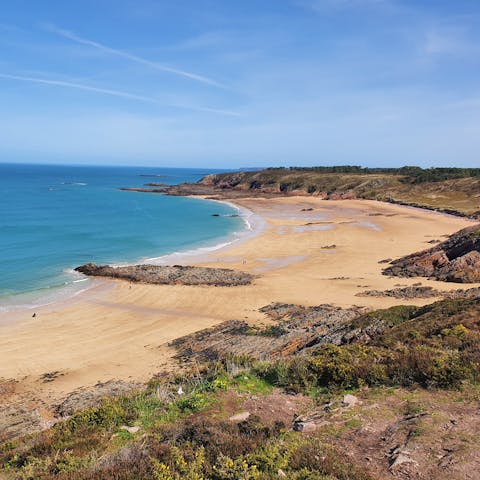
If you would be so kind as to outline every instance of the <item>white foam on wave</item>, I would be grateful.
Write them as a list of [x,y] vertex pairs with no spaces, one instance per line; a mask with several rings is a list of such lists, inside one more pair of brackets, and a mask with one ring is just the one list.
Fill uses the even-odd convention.
[[[21,311],[30,311],[51,306],[70,299],[79,295],[89,290],[96,285],[92,283],[89,287],[85,288],[72,290],[68,289],[69,286],[55,287],[56,292],[49,295],[43,294],[43,290],[24,294],[16,294],[12,303],[8,303],[0,306],[0,315],[12,312]],[[31,296],[37,300],[31,300],[27,297]]]
[[142,262],[159,265],[164,265],[178,263],[182,261],[191,262],[200,262],[207,256],[213,252],[218,252],[247,239],[261,231],[264,227],[265,223],[263,219],[247,208],[239,206],[227,201],[219,200],[209,200],[209,201],[222,203],[231,207],[237,211],[239,216],[244,223],[246,229],[232,232],[228,240],[214,245],[204,246],[189,250],[182,251],[178,251],[158,257],[146,258],[142,260]]
[[[254,236],[264,228],[265,222],[260,216],[249,210],[226,201],[212,200],[207,200],[226,204],[235,209],[245,226],[244,230],[232,232],[227,239],[216,244],[203,246],[185,251],[177,251],[157,257],[145,258],[133,263],[124,262],[110,265],[115,267],[143,263],[149,263],[159,265],[165,265],[183,262],[193,263],[203,261],[210,253],[220,251]],[[93,279],[87,277],[71,268],[67,268],[62,271],[72,277],[61,285],[55,285],[34,291],[7,296],[0,298],[0,313],[23,310],[32,310],[51,305],[60,301],[64,301],[76,296],[96,286],[98,282]]]
[[60,301],[64,301],[92,288],[97,282],[77,272],[72,269],[68,269],[63,272],[70,274],[72,278],[61,283],[37,289],[32,291],[7,295],[0,297],[0,314],[16,311],[27,310],[32,310],[52,305]]

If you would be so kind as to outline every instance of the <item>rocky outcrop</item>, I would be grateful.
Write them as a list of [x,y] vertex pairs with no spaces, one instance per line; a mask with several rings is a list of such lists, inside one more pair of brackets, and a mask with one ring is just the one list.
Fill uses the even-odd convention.
[[480,210],[472,213],[467,213],[456,209],[445,207],[440,207],[431,205],[421,204],[421,203],[402,200],[396,199],[390,197],[386,197],[381,199],[383,201],[389,203],[405,206],[424,209],[455,216],[457,216],[475,219],[480,219]]
[[362,297],[390,297],[398,299],[430,298],[463,299],[480,297],[480,288],[476,287],[468,289],[462,289],[447,291],[440,291],[428,286],[409,286],[407,287],[401,287],[383,291],[375,290],[364,291],[355,295]]
[[128,382],[120,380],[113,380],[105,382],[100,382],[90,387],[82,387],[72,392],[58,404],[53,406],[54,414],[58,419],[69,417],[77,411],[91,407],[98,406],[105,397],[114,397],[121,396],[135,389],[140,389],[143,385],[137,382]]
[[200,195],[217,199],[230,199],[250,197],[269,198],[279,196],[313,196],[328,200],[366,199],[382,201],[432,210],[465,217],[480,218],[478,198],[480,197],[480,174],[473,170],[449,172],[406,167],[398,169],[360,169],[356,167],[316,167],[312,168],[269,168],[262,170],[229,172],[207,175],[196,183],[164,186],[155,182],[147,185],[160,188],[123,188],[129,190],[180,196],[193,195]]
[[106,265],[102,266],[98,266],[94,263],[90,263],[76,268],[75,270],[89,276],[105,277],[126,280],[141,283],[171,285],[194,285],[217,286],[232,286],[247,285],[253,282],[254,276],[248,273],[229,269],[186,266],[175,265],[171,266],[145,265],[139,265],[120,267],[114,267]]
[[183,337],[171,342],[170,346],[174,347],[178,350],[177,358],[188,359],[194,359],[200,361],[221,359],[230,356],[246,356],[259,359],[278,357],[284,357],[302,352],[314,346],[325,343],[333,343],[337,344],[350,343],[355,334],[352,330],[351,322],[365,311],[361,308],[353,307],[344,309],[330,305],[322,305],[314,307],[305,307],[297,305],[283,304],[272,304],[259,309],[276,323],[259,329],[252,327],[244,321],[229,321],[194,334]]
[[390,266],[382,272],[386,275],[405,277],[426,277],[447,282],[468,283],[480,282],[480,226],[476,225],[462,230],[453,235],[447,240],[430,249],[403,257],[392,262]]
[[207,177],[199,183],[187,183],[165,187],[164,192],[165,194],[175,196],[183,196],[196,195],[226,199],[231,199],[249,197],[270,197],[277,195],[273,192],[269,193],[263,190],[252,190],[241,188],[218,187],[210,183],[204,183],[204,180],[209,178]]
[[[227,360],[233,357],[259,359],[285,358],[294,355],[307,355],[318,350],[319,345],[331,344],[339,346],[353,344],[371,345],[395,328],[397,332],[401,331],[400,325],[412,322],[420,329],[419,325],[428,325],[437,323],[453,325],[462,323],[467,328],[476,328],[472,323],[472,319],[478,318],[480,298],[457,300],[442,300],[424,307],[406,306],[396,306],[381,310],[371,311],[358,307],[343,308],[327,305],[308,307],[298,305],[274,303],[260,309],[273,323],[262,328],[249,325],[246,321],[228,321],[211,328],[174,340],[169,345],[177,350],[176,359],[197,362]],[[470,289],[475,290],[478,295],[480,289]],[[446,316],[450,319],[446,324]],[[410,332],[410,326],[405,330]]]
[[165,187],[159,188],[153,188],[133,187],[122,187],[118,190],[127,191],[139,192],[148,193],[165,193]]
[[427,286],[409,286],[407,287],[400,287],[388,290],[381,291],[379,290],[371,290],[360,292],[355,296],[364,297],[390,297],[400,299],[427,298],[442,297],[442,292]]

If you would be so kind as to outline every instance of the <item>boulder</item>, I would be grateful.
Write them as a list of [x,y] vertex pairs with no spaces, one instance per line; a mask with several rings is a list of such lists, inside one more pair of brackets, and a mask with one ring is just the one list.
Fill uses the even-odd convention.
[[241,422],[247,420],[250,416],[250,412],[246,411],[245,412],[241,412],[229,417],[229,420],[233,422]]
[[318,426],[316,423],[312,422],[295,421],[293,427],[294,430],[299,432],[308,433],[313,432],[317,430]]
[[138,426],[131,426],[133,427],[125,426],[121,426],[120,429],[129,432],[130,434],[134,434],[138,432],[140,429],[140,427]]
[[355,396],[350,394],[346,394],[345,396],[344,394],[342,405],[346,408],[350,408],[360,403],[358,397]]

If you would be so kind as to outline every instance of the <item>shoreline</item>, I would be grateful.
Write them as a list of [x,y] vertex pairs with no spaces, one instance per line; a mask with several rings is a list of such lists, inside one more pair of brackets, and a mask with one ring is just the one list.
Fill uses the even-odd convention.
[[[66,270],[70,274],[79,278],[63,285],[40,288],[36,290],[9,295],[7,299],[18,300],[5,305],[0,305],[0,326],[14,320],[4,317],[13,316],[17,317],[29,312],[37,313],[50,309],[60,308],[86,296],[93,290],[97,289],[99,283],[109,281],[105,279],[93,279],[77,272],[76,273],[73,267]],[[112,263],[112,266],[130,266],[145,263],[160,265],[185,261],[190,262],[202,262],[210,253],[224,250],[239,242],[245,241],[254,236],[259,234],[264,226],[261,219],[256,217],[253,211],[228,201],[212,199],[199,196],[189,196],[192,198],[225,204],[238,212],[246,227],[243,231],[233,231],[225,236],[220,237],[210,245],[201,246],[183,251],[175,251],[156,257],[149,257],[141,256],[136,258],[138,260]],[[86,282],[85,288],[74,289],[75,283]],[[22,302],[25,297],[31,297],[32,304]],[[249,222],[248,217],[255,217],[255,222]]]
[[[143,262],[158,265],[164,265],[181,262],[185,260],[192,263],[201,263],[206,260],[210,254],[221,252],[260,234],[265,227],[265,223],[262,218],[249,209],[236,204],[227,200],[207,198],[203,196],[198,196],[192,195],[188,197],[221,203],[229,206],[239,212],[239,216],[243,221],[247,228],[242,231],[234,231],[228,236],[232,239],[225,242],[217,243],[211,246],[205,246],[183,251],[175,252],[157,257],[153,257],[143,258],[138,262],[129,265],[139,264]],[[252,221],[248,220],[252,217]]]
[[[5,324],[0,314],[0,377],[14,381],[13,398],[21,397],[45,406],[54,406],[73,392],[110,381],[145,382],[161,371],[176,369],[178,365],[173,359],[175,352],[169,345],[173,340],[231,320],[242,320],[252,325],[266,325],[269,321],[261,309],[273,303],[309,306],[329,304],[341,307],[387,308],[398,304],[423,305],[436,300],[431,298],[401,300],[390,297],[357,297],[357,293],[367,290],[388,290],[399,284],[410,286],[418,282],[442,290],[454,290],[465,286],[415,278],[390,278],[381,274],[384,258],[396,258],[428,247],[429,240],[451,234],[472,223],[464,219],[395,205],[363,200],[323,200],[304,196],[268,199],[250,198],[234,200],[239,207],[247,209],[263,220],[264,226],[253,235],[217,250],[204,253],[197,258],[189,257],[190,263],[200,266],[241,270],[256,276],[252,285],[229,287],[136,284],[123,280],[100,279],[96,289],[89,290],[66,302],[39,309],[34,319],[30,312],[15,312]],[[55,378],[47,382],[41,379],[53,372]]]
[[[227,236],[232,239],[228,241],[181,251],[176,251],[156,257],[139,257],[137,261],[115,263],[111,266],[131,266],[144,263],[156,265],[164,265],[180,263],[199,265],[208,263],[208,257],[215,253],[222,253],[260,234],[266,227],[265,219],[250,209],[238,204],[245,200],[273,200],[285,198],[290,199],[306,200],[310,198],[325,202],[349,202],[353,201],[370,202],[377,204],[399,206],[407,210],[426,212],[431,215],[437,215],[443,217],[459,218],[474,225],[479,221],[471,217],[432,208],[425,208],[420,205],[373,199],[347,199],[337,200],[323,199],[313,196],[303,196],[287,195],[277,196],[233,198],[213,198],[207,195],[200,195],[192,194],[186,196],[190,198],[225,204],[239,212],[239,216],[246,225],[246,229],[240,232],[234,231]],[[117,280],[106,278],[92,278],[78,273],[71,269],[71,273],[73,273],[88,284],[85,288],[71,292],[62,298],[56,298],[43,303],[32,305],[14,304],[0,311],[0,327],[13,322],[20,317],[29,312],[45,312],[69,306],[79,301],[85,300],[91,294],[96,297],[99,293],[105,294],[115,287],[112,283]],[[59,291],[59,295],[79,280],[77,280],[64,286],[48,287]],[[27,295],[35,292],[26,292],[12,295],[12,297]],[[260,273],[269,267],[256,268],[254,273]],[[40,302],[48,296],[39,296],[34,299]],[[325,230],[320,225],[317,230]],[[248,220],[253,216],[254,222]]]

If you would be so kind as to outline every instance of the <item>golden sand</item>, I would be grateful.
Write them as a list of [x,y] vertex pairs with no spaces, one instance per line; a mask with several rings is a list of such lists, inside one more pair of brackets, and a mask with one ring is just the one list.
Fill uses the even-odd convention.
[[[243,319],[253,322],[267,321],[257,309],[272,302],[280,302],[313,305],[332,303],[340,306],[361,305],[373,308],[386,307],[403,302],[393,298],[358,297],[354,295],[367,289],[389,289],[399,284],[410,285],[420,279],[389,278],[381,274],[383,265],[378,263],[381,259],[394,258],[429,247],[428,240],[439,239],[471,224],[469,220],[422,210],[370,201],[325,201],[310,197],[289,197],[270,199],[242,199],[234,202],[262,216],[266,226],[258,235],[219,251],[212,252],[201,261],[200,265],[240,269],[259,275],[252,285],[233,287],[169,286],[131,284],[123,281],[108,281],[67,302],[37,310],[35,319],[30,310],[0,317],[0,378],[19,380],[18,388],[34,389],[37,395],[49,399],[61,396],[79,387],[110,379],[145,380],[164,368],[171,360],[172,350],[167,347],[168,341],[230,319]],[[431,285],[438,289],[454,289],[460,286],[421,279],[423,285]],[[56,371],[64,374],[52,382],[44,383],[38,378],[43,374]],[[424,304],[432,300],[407,300],[408,304]]]

